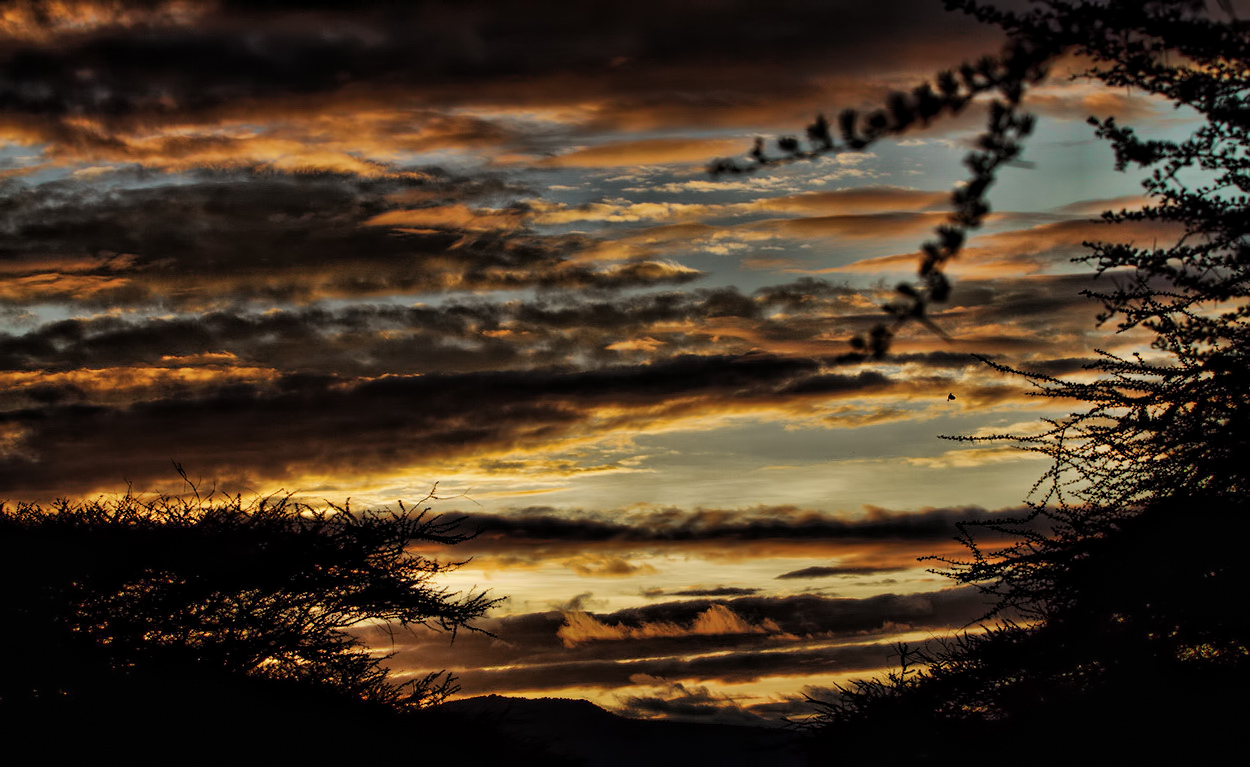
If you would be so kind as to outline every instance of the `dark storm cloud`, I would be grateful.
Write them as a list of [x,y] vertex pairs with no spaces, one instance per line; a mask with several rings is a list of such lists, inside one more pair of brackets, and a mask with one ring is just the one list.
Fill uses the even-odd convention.
[[[1089,243],[1176,242],[1185,236],[1184,230],[1171,223],[1152,220],[1113,223],[1080,215],[1032,214],[997,214],[998,221],[1020,227],[977,236],[961,252],[951,271],[962,278],[1016,278],[1020,275],[1041,274],[1083,259],[1090,255]],[[868,258],[833,270],[859,272],[891,271],[914,264],[920,253],[914,252]],[[1108,208],[1112,207],[1117,200],[1107,200]]]
[[952,301],[976,306],[978,297],[995,312],[990,317],[995,319],[999,315],[1025,315],[1041,317],[1049,317],[1051,313],[1063,314],[1075,307],[1091,310],[1098,306],[1080,293],[1101,284],[1093,273],[1049,275],[1023,279],[967,280],[957,285]]
[[1081,372],[1090,368],[1098,359],[1092,357],[1083,357],[1079,358],[1039,359],[1029,361],[1018,366],[1023,371],[1043,376],[1059,377]]
[[368,473],[497,450],[548,444],[570,436],[603,435],[623,428],[640,429],[666,418],[733,407],[776,404],[789,383],[819,370],[816,361],[750,354],[743,357],[682,357],[649,365],[616,367],[582,372],[554,369],[455,375],[397,376],[357,383],[326,376],[288,376],[268,384],[237,384],[195,399],[171,399],[137,403],[129,407],[58,406],[6,412],[0,418],[9,440],[0,464],[0,485],[10,492],[112,489],[127,479],[142,483],[167,475],[170,459],[186,464],[196,473],[226,479],[279,481],[302,472]]
[[872,575],[902,571],[907,568],[895,567],[873,567],[869,566],[859,567],[814,566],[777,575],[776,579],[802,579],[832,577],[850,577],[866,575]]
[[793,394],[834,394],[852,391],[870,391],[884,389],[890,385],[890,379],[878,371],[862,371],[854,375],[836,374],[826,374],[812,377],[796,382],[789,387],[788,391]]
[[[986,612],[987,604],[983,596],[973,588],[963,588],[917,594],[883,594],[863,599],[833,598],[811,595],[802,595],[785,597],[751,596],[718,601],[748,624],[760,625],[770,621],[779,626],[779,632],[798,636],[817,635],[848,635],[879,630],[887,624],[905,624],[915,627],[962,626],[978,619]],[[708,600],[689,600],[642,605],[606,614],[594,614],[602,624],[634,626],[664,623],[691,624],[714,603]]]
[[678,682],[669,684],[657,694],[624,696],[620,701],[616,713],[633,718],[647,718],[658,717],[666,719],[714,723],[761,726],[772,723],[767,719],[734,703],[726,697],[714,695],[705,687],[698,686],[688,687]]
[[[398,641],[395,666],[417,668],[456,667],[466,691],[555,689],[563,687],[615,687],[635,683],[639,674],[671,681],[716,679],[726,682],[744,682],[775,675],[799,675],[873,669],[887,664],[894,645],[880,638],[901,628],[941,631],[961,627],[979,618],[987,610],[982,596],[971,588],[918,594],[886,594],[859,600],[804,595],[788,597],[750,597],[728,600],[698,600],[656,604],[588,617],[604,627],[624,626],[642,630],[655,625],[670,634],[615,640],[591,640],[571,645],[560,640],[569,632],[568,613],[534,613],[484,621],[481,626],[495,635],[464,634],[452,645],[433,631]],[[752,624],[775,626],[767,633],[681,634],[673,628],[690,625],[715,605]]]
[[[44,370],[178,364],[197,355],[229,355],[234,365],[261,366],[283,372],[317,372],[362,375],[473,371],[595,362],[609,364],[638,357],[654,360],[696,351],[732,351],[731,341],[698,332],[709,319],[731,317],[751,320],[755,339],[764,341],[813,340],[828,332],[845,291],[837,290],[810,323],[789,316],[775,320],[766,315],[789,306],[795,298],[772,288],[748,296],[731,287],[614,296],[551,291],[521,300],[489,303],[484,300],[413,306],[359,304],[335,310],[321,307],[257,313],[215,311],[196,316],[166,317],[101,316],[47,323],[20,334],[0,334],[0,370]],[[652,340],[640,349],[622,349],[615,344],[641,336]],[[796,286],[815,290],[805,311],[816,312],[819,288],[810,280]],[[836,380],[822,384],[837,389]],[[929,364],[947,366],[935,358]],[[861,382],[841,381],[843,387]]]
[[758,593],[762,589],[754,588],[730,587],[717,587],[715,588],[694,588],[652,595],[648,596],[659,596],[663,595],[697,597],[717,597],[744,596]]
[[978,592],[966,589],[903,595],[885,594],[865,599],[832,598],[813,595],[782,597],[753,597],[716,601],[705,599],[654,604],[590,617],[602,625],[641,628],[651,625],[689,625],[714,605],[721,605],[740,618],[758,624],[773,620],[778,626],[770,633],[709,634],[677,633],[613,640],[591,640],[569,644],[561,641],[559,631],[568,629],[569,613],[553,612],[524,614],[483,620],[478,624],[491,634],[466,634],[451,645],[437,632],[424,632],[408,639],[399,652],[426,656],[426,663],[464,666],[521,664],[539,661],[606,660],[689,652],[694,646],[733,648],[774,646],[780,641],[796,642],[795,648],[805,646],[800,640],[858,637],[895,629],[903,625],[918,628],[962,627],[983,616],[988,606]]
[[[545,3],[540,10],[522,0],[446,4],[354,3],[229,3],[205,12],[189,23],[102,24],[58,35],[54,19],[44,21],[44,30],[11,28],[18,41],[2,59],[0,102],[6,112],[41,115],[96,114],[108,116],[154,115],[210,109],[229,102],[335,91],[362,82],[384,88],[419,87],[453,101],[472,93],[474,84],[495,89],[499,79],[561,75],[567,91],[591,87],[566,72],[590,68],[599,92],[615,92],[638,108],[661,108],[638,98],[657,90],[689,93],[692,77],[704,84],[710,69],[721,68],[724,91],[774,91],[803,87],[812,68],[862,69],[871,61],[932,62],[958,51],[993,49],[994,33],[959,15],[946,13],[939,6],[894,0],[873,4],[787,0],[764,7],[741,0],[676,4],[652,0],[623,4]],[[689,107],[673,96],[668,109]]]
[[[935,323],[952,338],[955,345],[965,350],[1042,372],[1050,369],[1059,374],[1080,370],[1083,358],[1077,356],[1088,351],[1092,344],[1106,344],[1105,328],[1098,328],[1097,317],[1102,305],[1081,292],[1107,286],[1107,281],[1097,281],[1091,272],[987,279],[956,279],[949,303],[930,315]],[[980,365],[970,353],[938,349],[914,356],[905,351],[891,358],[901,362],[926,367],[956,369]],[[920,340],[925,340],[927,331],[918,331]],[[1046,359],[1058,360],[1052,366]]]
[[[894,649],[892,644],[882,643],[764,653],[753,647],[744,652],[731,652],[710,657],[679,657],[573,661],[517,666],[500,669],[471,669],[457,670],[463,693],[467,695],[509,691],[548,690],[570,687],[614,688],[628,686],[639,674],[673,680],[719,681],[723,683],[746,683],[770,676],[830,674],[872,670],[883,666]],[[697,647],[689,646],[684,651],[696,651]]]
[[566,361],[560,350],[528,347],[492,336],[502,312],[484,306],[423,307],[357,306],[337,311],[299,310],[251,314],[211,313],[203,316],[138,321],[112,317],[59,321],[18,336],[0,335],[0,367],[7,369],[56,370],[81,367],[177,364],[196,355],[229,354],[233,365],[261,365],[285,372],[339,373],[346,376],[384,373],[464,372]]
[[788,314],[797,314],[826,311],[828,307],[839,305],[849,297],[858,295],[859,291],[847,286],[808,276],[784,284],[764,287],[756,291],[756,295],[765,302]]
[[[872,507],[860,518],[787,506],[724,510],[708,509],[684,510],[671,508],[645,512],[626,510],[603,512],[577,510],[531,509],[499,515],[468,514],[463,518],[467,529],[481,533],[458,548],[488,569],[516,567],[597,555],[607,560],[628,555],[672,553],[715,560],[748,561],[782,557],[812,562],[810,568],[786,575],[789,581],[835,574],[859,578],[926,567],[921,558],[965,559],[967,552],[958,540],[960,524],[980,525],[1028,516],[1028,509],[1014,508],[989,511],[976,507],[935,509],[901,512]],[[747,596],[732,585],[711,589],[697,587],[679,593],[657,588],[642,591],[646,598],[681,596]],[[998,537],[987,530],[986,537]]]
[[[416,229],[372,224],[386,212],[446,210],[446,200],[492,199],[518,191],[499,184],[450,178],[435,170],[404,177],[373,180],[345,176],[266,173],[223,174],[187,183],[151,183],[124,188],[61,182],[32,187],[16,181],[6,182],[0,207],[7,216],[0,228],[0,271],[6,278],[0,297],[16,304],[54,300],[102,305],[152,304],[196,308],[235,304],[241,301],[298,301],[383,294],[524,288],[615,289],[688,281],[698,272],[654,261],[601,266],[571,263],[570,258],[590,243],[586,238],[542,236],[521,228],[493,228],[499,213],[482,213],[493,224],[479,229],[456,222]],[[404,201],[419,196],[417,205]]]
[[974,324],[990,325],[1013,323],[1032,328],[1046,327],[1049,332],[1088,332],[1100,305],[1080,293],[1094,288],[1097,284],[1093,273],[1084,274],[1048,275],[1022,279],[964,280],[956,282],[950,304],[974,311]]
[[890,358],[897,363],[932,368],[957,370],[980,367],[984,364],[970,353],[939,351],[923,353],[906,353],[894,355]]
[[[799,722],[819,712],[821,708],[812,701],[834,701],[842,697],[838,688],[808,685],[798,694],[769,699],[762,703],[743,703],[729,697],[716,694],[704,686],[656,679],[649,681],[650,690],[641,695],[618,696],[619,706],[611,708],[615,713],[632,718],[659,718],[695,722],[747,725],[758,727],[792,726],[786,722]],[[894,662],[897,658],[890,656],[885,661]]]
[[507,514],[466,514],[465,525],[483,530],[483,535],[462,545],[466,551],[489,552],[531,548],[545,544],[573,543],[579,546],[616,544],[633,547],[650,544],[774,540],[851,539],[885,541],[930,541],[951,538],[959,522],[983,521],[1020,514],[1021,510],[988,511],[979,507],[943,508],[898,513],[875,508],[862,517],[852,518],[791,506],[728,510],[714,509],[685,510],[670,508],[641,513],[599,513],[584,510],[566,511],[545,507],[532,507]]

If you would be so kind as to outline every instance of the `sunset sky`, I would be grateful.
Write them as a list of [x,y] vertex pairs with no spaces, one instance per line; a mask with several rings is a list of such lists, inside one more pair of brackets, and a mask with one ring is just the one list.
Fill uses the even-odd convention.
[[468,515],[480,538],[432,557],[473,561],[442,581],[454,590],[487,589],[507,600],[480,625],[497,635],[369,635],[403,673],[452,668],[468,694],[583,697],[626,714],[750,722],[803,712],[803,695],[887,665],[895,642],[936,636],[978,618],[986,607],[916,557],[960,554],[954,522],[1018,509],[1046,462],[1008,447],[942,441],[938,435],[1025,432],[1068,406],[1027,396],[1027,383],[995,373],[972,354],[1055,375],[1078,374],[1097,348],[1125,352],[1143,339],[1096,328],[1089,267],[1071,262],[1088,239],[1164,242],[1176,233],[1148,225],[1113,230],[1093,221],[1102,210],[1140,205],[1138,179],[1119,172],[1085,117],[1110,115],[1160,135],[1190,131],[1190,116],[1143,97],[1067,78],[1081,66],[1069,61],[1030,101],[1040,123],[1020,164],[1002,175],[991,196],[996,212],[949,271],[956,289],[933,319],[952,340],[909,326],[883,362],[850,361],[848,339],[877,322],[895,284],[915,272],[917,247],[943,219],[981,108],[858,152],[715,178],[705,168],[714,157],[745,155],[755,138],[801,133],[818,112],[877,105],[892,88],[910,88],[944,68],[999,50],[1000,34],[927,0],[429,2],[57,2],[0,3],[0,497],[23,501],[124,492],[183,492],[173,461],[204,487],[251,496],[282,491],[362,507],[421,500],[437,484],[436,512]]

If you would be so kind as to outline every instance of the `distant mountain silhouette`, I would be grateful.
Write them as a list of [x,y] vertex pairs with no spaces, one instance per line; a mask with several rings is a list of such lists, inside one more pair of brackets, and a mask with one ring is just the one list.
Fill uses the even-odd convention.
[[653,767],[687,767],[691,764],[796,766],[807,764],[801,747],[803,736],[796,731],[721,724],[629,719],[615,715],[585,700],[513,698],[492,695],[443,703],[435,711],[475,721],[485,729],[496,730],[576,764],[592,767],[635,767],[641,763]]

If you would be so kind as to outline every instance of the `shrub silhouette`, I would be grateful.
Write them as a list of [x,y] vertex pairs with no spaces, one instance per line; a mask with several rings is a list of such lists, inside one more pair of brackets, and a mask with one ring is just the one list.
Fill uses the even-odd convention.
[[1195,0],[1075,2],[1044,0],[1025,13],[1006,12],[969,0],[947,0],[947,5],[1004,28],[1011,40],[1005,52],[890,100],[888,107],[864,119],[843,112],[843,144],[833,141],[822,118],[809,130],[810,148],[786,141],[778,158],[757,145],[751,166],[719,160],[713,171],[732,172],[861,146],[961,108],[975,95],[993,93],[989,124],[967,162],[974,176],[958,195],[952,221],[923,252],[918,285],[900,285],[901,305],[886,307],[893,319],[854,346],[880,357],[900,324],[920,319],[950,291],[941,270],[990,206],[985,199],[997,168],[1014,160],[1032,122],[1023,111],[1030,90],[1057,56],[1075,52],[1090,63],[1087,78],[1156,95],[1200,114],[1204,123],[1185,140],[1147,140],[1112,119],[1090,121],[1115,150],[1117,169],[1141,168],[1152,203],[1139,210],[1103,214],[1109,222],[1149,220],[1176,224],[1185,234],[1169,247],[1095,244],[1084,259],[1102,275],[1101,288],[1086,293],[1105,307],[1099,321],[1153,332],[1152,351],[1124,359],[1101,351],[1088,380],[1072,381],[1030,373],[987,359],[992,368],[1030,380],[1038,396],[1075,401],[1086,409],[1047,423],[1043,434],[953,438],[972,442],[1005,441],[1053,460],[1029,497],[1031,513],[1020,519],[964,524],[960,532],[970,556],[944,562],[943,574],[993,595],[995,625],[934,647],[902,649],[902,667],[884,679],[855,682],[835,700],[819,702],[824,727],[816,742],[817,762],[863,757],[890,763],[947,763],[975,751],[1010,750],[1013,761],[1042,764],[1066,758],[1188,758],[1233,747],[1240,699],[1250,681],[1250,625],[1239,606],[1250,577],[1244,550],[1250,527],[1245,508],[1250,434],[1250,322],[1250,28],[1224,3],[1218,19]]
[[354,511],[346,506],[315,509],[280,495],[245,504],[239,497],[142,498],[129,494],[117,499],[0,506],[0,610],[7,627],[0,635],[0,714],[14,733],[59,739],[99,745],[123,734],[150,752],[232,721],[282,742],[283,754],[293,746],[281,734],[333,714],[372,733],[401,712],[439,701],[456,688],[449,675],[435,675],[401,684],[390,679],[382,657],[371,651],[348,629],[383,622],[397,628],[421,624],[457,633],[498,601],[482,593],[454,594],[435,586],[434,577],[454,567],[412,554],[407,547],[416,541],[454,544],[472,537],[452,521],[401,505],[398,511]]

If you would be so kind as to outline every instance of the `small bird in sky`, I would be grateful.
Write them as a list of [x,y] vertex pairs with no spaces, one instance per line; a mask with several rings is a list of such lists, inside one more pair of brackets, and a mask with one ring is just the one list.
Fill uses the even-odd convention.
[[948,393],[948,401],[952,401],[956,399],[956,396],[952,393]]

